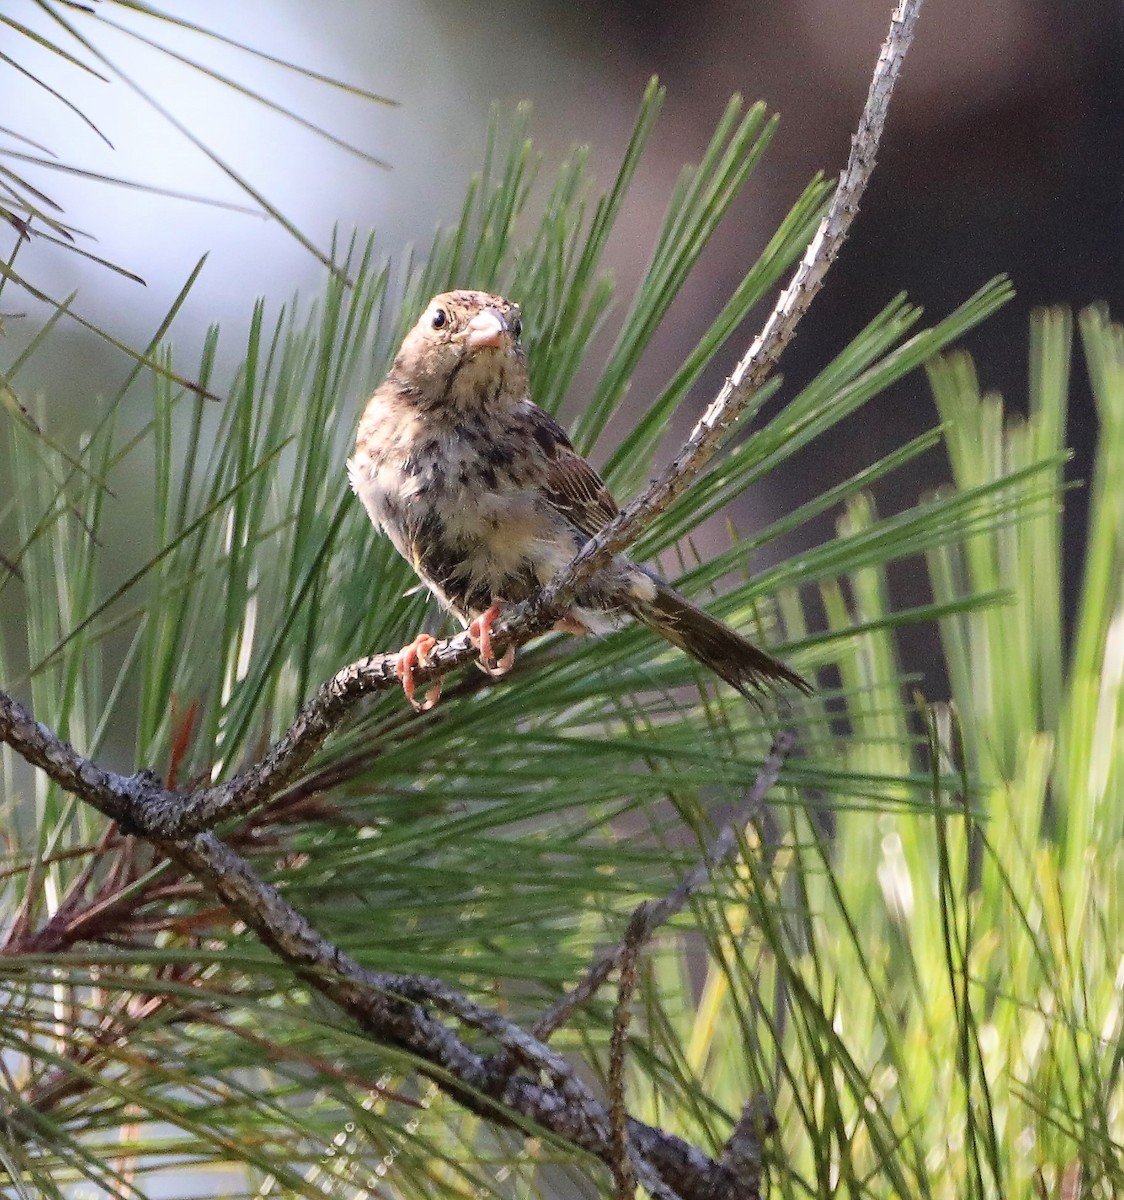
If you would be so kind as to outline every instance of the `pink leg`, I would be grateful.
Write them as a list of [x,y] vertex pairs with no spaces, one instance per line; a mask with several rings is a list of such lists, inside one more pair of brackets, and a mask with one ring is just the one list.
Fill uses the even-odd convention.
[[491,676],[500,676],[511,670],[515,657],[515,647],[509,648],[499,660],[495,659],[491,635],[491,627],[502,611],[502,601],[496,599],[488,609],[470,622],[468,629],[470,640],[480,649],[480,664],[483,670]]
[[416,686],[414,676],[415,667],[419,665],[424,667],[433,648],[437,643],[437,639],[426,633],[421,633],[411,643],[400,650],[395,665],[395,672],[402,684],[404,693],[411,706],[418,712],[426,711],[434,706],[440,698],[441,686],[439,682],[427,690],[424,701],[419,702],[415,698]]

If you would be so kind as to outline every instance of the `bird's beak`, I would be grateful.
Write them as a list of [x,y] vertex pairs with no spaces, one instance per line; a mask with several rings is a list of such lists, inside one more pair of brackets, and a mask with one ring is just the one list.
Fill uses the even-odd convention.
[[465,328],[464,341],[466,346],[472,349],[501,347],[504,335],[508,333],[508,326],[503,316],[495,308],[486,308],[473,317]]

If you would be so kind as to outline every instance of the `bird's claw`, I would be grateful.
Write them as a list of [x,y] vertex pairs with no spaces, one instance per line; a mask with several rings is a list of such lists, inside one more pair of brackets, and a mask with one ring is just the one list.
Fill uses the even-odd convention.
[[416,686],[414,671],[417,666],[426,666],[430,654],[437,643],[437,639],[426,633],[421,633],[409,644],[399,651],[395,664],[395,673],[401,682],[406,699],[415,711],[422,712],[429,710],[438,702],[441,694],[441,685],[439,681],[427,689],[424,700],[419,702],[415,697]]
[[470,622],[468,630],[470,640],[480,651],[479,665],[486,674],[493,677],[499,677],[510,671],[515,659],[515,646],[511,647],[497,660],[494,653],[491,632],[492,625],[502,611],[502,602],[497,600],[484,612]]

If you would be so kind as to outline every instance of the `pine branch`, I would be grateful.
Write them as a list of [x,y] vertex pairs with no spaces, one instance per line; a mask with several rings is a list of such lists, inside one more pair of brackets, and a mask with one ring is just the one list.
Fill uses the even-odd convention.
[[730,856],[737,845],[737,832],[761,813],[767,794],[776,782],[785,761],[795,744],[795,736],[789,731],[783,730],[778,733],[736,818],[726,823],[707,849],[700,863],[663,899],[643,903],[633,912],[624,939],[599,957],[575,987],[558,1001],[532,1028],[535,1036],[545,1041],[570,1018],[575,1010],[592,998],[615,969],[622,968],[631,952],[649,939],[657,928],[674,916]]
[[[529,1032],[435,979],[368,971],[325,938],[271,886],[259,879],[242,856],[207,830],[269,801],[289,785],[362,697],[397,685],[393,655],[376,655],[352,664],[321,686],[282,739],[257,763],[219,786],[180,793],[163,786],[150,770],[120,776],[83,757],[8,695],[0,692],[0,739],[69,792],[118,822],[124,831],[143,834],[162,853],[205,885],[307,984],[332,1001],[372,1037],[414,1055],[421,1070],[468,1109],[502,1125],[532,1123],[617,1169],[623,1190],[629,1171],[654,1195],[713,1200],[758,1194],[763,1120],[756,1100],[749,1101],[726,1149],[717,1161],[675,1136],[627,1117],[622,1124],[597,1097],[545,1039],[657,925],[683,905],[736,843],[733,824],[722,831],[700,866],[664,901],[637,909],[623,947],[595,965],[578,989]],[[726,430],[769,375],[839,251],[873,166],[891,92],[913,33],[921,0],[901,0],[881,55],[849,161],[819,231],[764,328],[708,409],[671,467],[586,546],[538,599],[512,613],[495,635],[499,646],[520,645],[546,631],[564,611],[577,586],[685,490],[716,450]],[[418,684],[432,683],[476,655],[466,633],[441,643],[417,675]],[[791,744],[791,734],[780,733],[749,795],[751,810],[772,786]],[[432,1015],[432,1008],[492,1038],[500,1053],[477,1052],[455,1028]]]
[[[502,1125],[517,1125],[513,1113],[610,1164],[615,1160],[611,1113],[581,1081],[563,1057],[532,1034],[436,979],[367,970],[320,934],[272,886],[259,879],[244,858],[210,832],[179,840],[152,838],[155,848],[211,889],[300,978],[338,1006],[371,1036],[415,1056],[420,1070],[471,1111]],[[0,739],[16,747],[59,783],[107,814],[119,811],[128,825],[144,825],[145,789],[152,780],[143,773],[122,781],[121,789],[101,791],[106,773],[88,762],[0,692]],[[721,1200],[755,1193],[757,1181],[738,1174],[677,1137],[629,1118],[626,1129],[639,1177],[662,1181],[684,1200]],[[454,1029],[432,1016],[435,1008],[496,1040],[500,1054],[487,1056],[473,1049]],[[513,1061],[531,1074],[511,1070]]]
[[893,89],[912,38],[922,3],[901,0],[892,17],[889,34],[883,45],[849,157],[828,208],[809,247],[764,326],[697,424],[679,454],[657,479],[584,546],[571,563],[544,590],[539,604],[547,611],[564,608],[582,582],[637,539],[646,525],[680,496],[715,454],[726,432],[769,377],[822,284],[847,235],[873,169]]
[[[493,636],[498,648],[518,647],[548,631],[566,611],[566,603],[580,583],[639,535],[643,526],[678,497],[711,458],[727,428],[767,378],[819,288],[846,235],[873,167],[892,89],[911,41],[921,5],[920,0],[902,0],[892,17],[890,32],[882,49],[848,163],[817,234],[758,337],[728,379],[675,460],[656,481],[589,542],[538,598],[516,608],[497,626]],[[181,838],[242,814],[269,800],[295,779],[305,765],[362,698],[397,685],[393,654],[380,654],[352,662],[320,687],[283,737],[262,760],[220,785],[188,794],[169,791],[144,771],[129,777],[116,776],[88,764],[70,764],[65,786],[83,799],[91,800],[82,772],[94,773],[99,795],[115,797],[114,819],[126,818],[133,799],[144,796],[142,833],[161,838]],[[435,682],[477,656],[466,632],[439,643],[413,675],[418,686]],[[46,768],[44,751],[28,760]]]

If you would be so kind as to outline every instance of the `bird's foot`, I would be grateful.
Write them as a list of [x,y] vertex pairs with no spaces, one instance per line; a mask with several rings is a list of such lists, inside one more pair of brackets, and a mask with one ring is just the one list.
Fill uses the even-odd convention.
[[442,685],[438,682],[426,690],[424,701],[418,701],[415,697],[416,684],[414,674],[416,666],[426,666],[430,654],[437,643],[437,639],[426,633],[421,633],[411,643],[400,650],[395,663],[395,672],[401,683],[407,700],[415,711],[422,712],[429,710],[439,701]]
[[515,659],[515,647],[510,647],[499,660],[495,659],[491,634],[492,625],[502,611],[502,601],[496,599],[488,609],[470,622],[468,629],[470,641],[479,648],[480,654],[479,665],[486,674],[496,677],[506,674],[511,668]]

